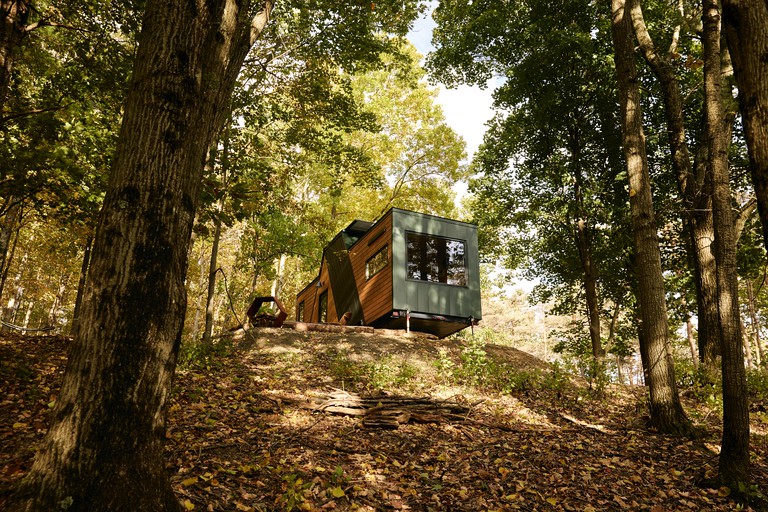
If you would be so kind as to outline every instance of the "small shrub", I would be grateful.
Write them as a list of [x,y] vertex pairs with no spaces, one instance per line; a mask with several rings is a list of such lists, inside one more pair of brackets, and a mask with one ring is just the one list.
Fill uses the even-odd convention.
[[349,358],[347,352],[343,351],[336,351],[331,354],[331,359],[329,365],[330,372],[335,378],[343,384],[346,383],[355,384],[359,383],[364,372],[364,370],[361,365],[356,363]]
[[690,359],[681,359],[675,361],[675,369],[678,385],[683,391],[685,395],[694,399],[703,404],[709,409],[718,411],[722,410],[722,389],[721,380],[718,374],[711,372],[708,368],[703,365],[694,365]]
[[589,384],[589,388],[592,393],[599,396],[603,395],[610,381],[607,364],[606,364],[605,360],[599,360],[589,355],[585,368],[585,376]]
[[370,386],[376,389],[382,389],[392,387],[402,387],[410,383],[418,373],[416,368],[405,361],[396,362],[393,358],[388,356],[377,362],[367,365],[367,374]]
[[552,363],[550,371],[544,375],[542,382],[543,388],[560,394],[564,393],[567,389],[570,383],[568,373],[559,361],[556,361]]
[[443,347],[439,349],[439,355],[433,364],[437,371],[438,378],[442,380],[443,385],[446,385],[453,380],[454,375],[456,371],[456,365],[449,355],[448,350]]
[[527,392],[540,389],[542,379],[540,373],[536,371],[518,370],[507,365],[499,366],[499,371],[494,371],[493,375],[495,376],[494,381],[497,382],[497,389],[504,393],[521,392]]
[[489,365],[489,359],[485,350],[485,341],[479,337],[472,338],[462,352],[461,357],[462,365],[458,368],[457,373],[460,379],[476,385],[485,382],[488,373]]
[[283,478],[283,482],[281,487],[282,493],[278,498],[277,502],[282,505],[282,509],[288,512],[295,510],[301,509],[301,504],[305,502],[305,497],[304,492],[308,489],[312,487],[313,483],[305,481],[303,472],[286,474]]
[[746,378],[747,376],[747,386],[749,395],[753,400],[762,401],[768,401],[768,370],[764,369],[752,369],[747,371]]
[[221,338],[215,342],[205,343],[198,341],[183,343],[180,348],[178,360],[178,364],[180,368],[206,368],[204,369],[219,368],[221,365],[221,359],[227,357],[232,353],[233,343],[231,339]]

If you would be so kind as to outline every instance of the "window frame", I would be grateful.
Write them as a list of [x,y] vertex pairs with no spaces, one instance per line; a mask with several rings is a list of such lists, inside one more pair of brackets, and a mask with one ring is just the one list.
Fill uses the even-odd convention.
[[[378,250],[371,256],[365,261],[365,273],[366,281],[368,281],[388,267],[390,263],[389,250],[389,244],[385,244],[383,247]],[[370,272],[370,268],[369,266],[373,260],[383,254],[384,258],[384,263],[372,272]]]
[[[469,267],[467,259],[467,249],[468,245],[467,240],[446,236],[413,231],[406,231],[405,236],[405,272],[406,280],[410,281],[465,288],[468,287],[469,277]],[[461,282],[457,283],[450,282],[449,277],[449,273],[451,266],[448,261],[441,262],[435,261],[438,268],[437,279],[430,281],[429,276],[434,274],[427,273],[427,279],[413,277],[409,268],[412,262],[410,258],[409,239],[412,236],[420,237],[426,240],[435,239],[446,240],[445,257],[450,258],[450,251],[448,251],[448,244],[452,242],[459,243],[463,247],[462,256],[462,263],[461,267],[455,267],[463,269]],[[425,265],[420,263],[416,266],[420,274]],[[440,275],[445,274],[446,280],[440,282]],[[424,244],[420,243],[421,253],[425,250]]]

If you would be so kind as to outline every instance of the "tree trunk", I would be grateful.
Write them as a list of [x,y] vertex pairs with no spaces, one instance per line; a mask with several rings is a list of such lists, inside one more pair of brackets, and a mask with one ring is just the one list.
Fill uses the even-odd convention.
[[588,213],[584,207],[583,186],[583,178],[581,170],[580,151],[581,143],[578,138],[577,130],[574,129],[570,137],[571,145],[571,163],[574,179],[574,193],[577,212],[575,223],[575,238],[583,273],[583,279],[592,353],[594,359],[603,359],[605,355],[601,339],[600,307],[597,289],[598,274],[592,252],[592,244],[588,222]]
[[4,126],[5,107],[9,90],[15,55],[21,45],[26,32],[25,28],[29,13],[29,2],[25,0],[0,0],[0,129]]
[[[10,250],[12,237],[16,234],[16,238],[18,238],[18,231],[17,226],[21,212],[21,205],[15,205],[7,209],[0,223],[0,297],[2,296],[13,254],[13,250]],[[13,198],[10,198],[10,202],[13,202]]]
[[58,314],[64,301],[65,296],[69,279],[69,275],[65,273],[60,276],[58,283],[57,291],[52,304],[49,310],[47,318],[47,327],[52,327],[58,325]]
[[209,263],[208,282],[206,301],[205,326],[202,340],[203,344],[208,345],[211,343],[211,339],[214,319],[214,299],[215,293],[216,273],[218,268],[217,263],[218,250],[221,233],[221,219],[217,215],[214,220],[215,225],[214,236],[211,250],[211,254]]
[[686,335],[692,360],[694,366],[698,366],[697,349],[695,339],[693,332],[694,331],[691,318],[690,316],[686,318]]
[[749,338],[746,328],[742,319],[740,322],[741,330],[741,339],[743,347],[746,369],[750,371],[753,367],[751,350]]
[[[203,300],[205,296],[201,290],[197,296],[197,300],[195,303],[195,310],[193,323],[190,335],[190,340],[197,340],[199,331],[201,312],[203,309]],[[199,289],[202,290],[207,282],[207,275],[203,270],[205,262],[205,252],[204,247],[200,249],[200,254],[197,260],[200,270]]]
[[703,0],[703,27],[705,111],[710,164],[713,178],[713,216],[715,231],[714,249],[717,263],[718,305],[722,355],[723,397],[723,430],[722,445],[719,460],[719,476],[723,484],[737,490],[739,483],[748,483],[750,478],[749,461],[749,420],[746,383],[740,324],[736,259],[736,241],[732,208],[727,157],[728,143],[723,134],[723,114],[720,70],[720,16],[717,0]]
[[58,510],[101,512],[181,510],[164,468],[163,454],[167,406],[183,324],[186,301],[184,282],[187,266],[188,246],[201,181],[205,152],[224,120],[222,113],[248,49],[267,21],[272,2],[252,20],[250,2],[213,1],[193,3],[177,0],[147,1],[134,69],[105,200],[100,214],[78,336],[71,345],[68,364],[47,435],[31,469],[13,498],[12,509],[22,511]]
[[720,352],[717,328],[717,317],[715,263],[711,245],[714,234],[711,209],[711,184],[708,178],[710,168],[707,161],[699,159],[692,165],[687,142],[682,97],[672,61],[677,50],[675,46],[670,46],[669,55],[662,55],[657,51],[645,24],[640,0],[633,0],[632,13],[633,27],[645,59],[661,86],[668,137],[673,167],[677,177],[678,188],[683,198],[684,216],[690,238],[690,247],[697,298],[697,315],[699,319],[698,344],[700,362],[714,372]]
[[764,0],[723,0],[723,22],[739,92],[739,102],[748,149],[752,179],[758,204],[758,210],[763,230],[764,242],[768,250],[768,79],[768,58],[768,3]]
[[701,183],[693,199],[689,227],[693,254],[695,281],[697,296],[699,361],[712,372],[717,368],[718,358],[721,354],[718,324],[716,265],[713,250],[714,230],[712,208],[710,165],[706,157],[697,158],[695,164],[697,180]]
[[612,31],[622,124],[623,148],[629,179],[630,206],[635,254],[635,269],[637,280],[637,295],[641,318],[641,351],[650,397],[650,425],[665,433],[686,434],[690,432],[691,425],[682,408],[675,380],[673,360],[669,348],[669,330],[660,257],[642,125],[642,114],[640,104],[639,83],[634,55],[633,26],[624,0],[612,0]]
[[758,368],[762,365],[764,358],[762,350],[760,332],[760,326],[758,322],[756,311],[754,289],[751,279],[746,279],[746,283],[748,298],[748,305],[751,325],[753,333],[753,339],[756,347],[757,363]]
[[83,259],[79,276],[77,292],[70,334],[76,337],[79,324],[83,298],[85,291],[88,267],[89,267],[92,247],[93,243],[93,237],[89,235],[84,251]]

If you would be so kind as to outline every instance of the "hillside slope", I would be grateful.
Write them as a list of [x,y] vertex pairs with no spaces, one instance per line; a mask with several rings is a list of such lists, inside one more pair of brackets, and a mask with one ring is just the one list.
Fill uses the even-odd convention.
[[[642,388],[616,388],[596,399],[532,356],[508,347],[469,347],[457,341],[440,341],[387,335],[308,333],[263,328],[231,343],[220,341],[217,353],[198,354],[179,369],[169,419],[167,450],[168,469],[180,500],[188,510],[238,511],[307,510],[543,510],[649,510],[653,511],[734,510],[737,505],[717,489],[701,489],[695,484],[716,470],[717,419],[705,411],[707,436],[699,441],[659,436],[643,428]],[[66,337],[0,338],[0,378],[5,395],[0,402],[0,506],[9,489],[30,467],[34,447],[46,430],[46,417],[65,363]],[[312,409],[332,396],[367,399],[368,414],[388,415],[383,428],[366,427],[365,417],[342,407],[339,415]],[[755,425],[753,436],[755,481],[768,481],[765,426]]]

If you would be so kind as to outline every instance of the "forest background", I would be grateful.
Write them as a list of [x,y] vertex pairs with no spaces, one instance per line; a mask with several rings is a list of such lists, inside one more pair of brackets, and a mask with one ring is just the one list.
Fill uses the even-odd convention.
[[[749,119],[735,101],[748,92],[732,70],[729,52],[712,51],[710,19],[717,18],[715,45],[721,44],[718,10],[709,4],[629,3],[625,19],[637,46],[637,61],[620,54],[621,28],[603,5],[585,1],[566,2],[554,8],[544,2],[467,4],[445,1],[433,11],[435,51],[423,61],[403,36],[425,6],[415,2],[363,3],[341,13],[285,2],[276,7],[272,17],[245,57],[231,97],[214,115],[215,141],[208,149],[189,247],[173,247],[189,254],[185,285],[188,302],[182,336],[182,359],[213,345],[213,335],[241,322],[239,316],[254,295],[276,295],[293,311],[295,293],[314,277],[324,244],[353,219],[375,220],[392,206],[475,222],[480,226],[485,268],[485,315],[480,337],[521,347],[547,359],[557,356],[583,375],[639,383],[639,361],[655,327],[664,327],[661,360],[666,361],[669,332],[678,364],[696,375],[698,365],[715,374],[719,356],[742,383],[741,357],[758,380],[763,368],[766,263],[763,230],[756,209],[765,215],[756,175]],[[35,4],[5,1],[3,15],[15,22],[3,41],[0,207],[0,297],[5,328],[54,329],[79,334],[81,304],[99,212],[107,190],[134,59],[143,3]],[[495,77],[494,113],[479,149],[467,163],[464,142],[446,123],[431,83],[484,85]],[[627,101],[642,97],[642,130],[630,134]],[[739,295],[734,317],[725,318],[724,290],[733,282]],[[527,298],[509,288],[516,275],[538,283]],[[643,167],[635,176],[629,134],[642,141]],[[457,207],[453,184],[467,180],[469,196]],[[648,274],[640,261],[648,255],[661,266]],[[658,243],[638,243],[642,229],[650,229]],[[713,55],[719,83],[711,85]],[[652,323],[647,316],[652,309],[663,312]],[[744,62],[733,46],[737,71]],[[623,65],[634,78],[622,83]],[[728,142],[722,151],[713,146],[719,139]],[[118,209],[132,197],[115,198]],[[177,144],[169,131],[165,143]]]

